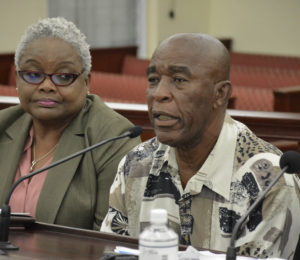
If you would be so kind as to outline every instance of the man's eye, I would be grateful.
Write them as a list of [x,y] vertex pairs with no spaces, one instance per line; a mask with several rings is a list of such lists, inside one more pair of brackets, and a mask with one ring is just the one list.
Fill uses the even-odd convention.
[[179,83],[186,82],[187,80],[183,78],[179,77],[175,77],[177,78],[174,78],[174,82]]
[[150,84],[154,84],[158,83],[159,79],[156,77],[150,77],[149,76],[148,81]]

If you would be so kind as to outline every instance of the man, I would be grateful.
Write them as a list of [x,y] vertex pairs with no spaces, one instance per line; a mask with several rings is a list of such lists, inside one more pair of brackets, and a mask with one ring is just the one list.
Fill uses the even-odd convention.
[[[168,211],[169,225],[179,233],[180,243],[214,250],[227,251],[234,225],[254,201],[260,191],[265,189],[280,170],[278,166],[280,151],[257,137],[242,123],[235,121],[226,114],[226,108],[231,92],[229,54],[221,42],[211,36],[200,34],[177,34],[163,41],[154,53],[147,71],[149,84],[147,91],[147,99],[150,119],[154,128],[156,137],[138,146],[121,161],[116,178],[111,188],[109,211],[100,230],[138,237],[139,233],[149,222],[150,210],[154,208],[164,208]],[[239,254],[257,257],[282,257],[292,259],[296,245],[299,231],[299,203],[292,176],[284,176],[268,194],[262,206],[258,207],[249,218],[236,243]]]

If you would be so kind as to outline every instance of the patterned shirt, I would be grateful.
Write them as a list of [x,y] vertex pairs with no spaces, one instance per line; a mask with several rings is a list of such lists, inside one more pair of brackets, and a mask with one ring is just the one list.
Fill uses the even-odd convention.
[[[217,142],[205,162],[195,175],[189,180],[185,188],[182,187],[175,154],[175,149],[161,143],[155,138],[147,141],[137,146],[123,158],[119,165],[118,171],[110,192],[109,210],[102,224],[101,231],[133,236],[137,238],[145,226],[149,225],[151,208],[165,208],[168,212],[169,226],[177,232],[182,244],[225,252],[230,243],[231,236],[234,225],[255,200],[260,191],[264,190],[280,171],[279,164],[280,151],[270,144],[258,138],[243,124],[234,120],[227,115]],[[239,233],[236,245],[238,254],[255,257],[280,257],[288,259],[292,259],[300,230],[299,190],[295,186],[296,177],[286,174],[279,181],[268,193],[262,205],[258,206],[246,221],[246,223]]]

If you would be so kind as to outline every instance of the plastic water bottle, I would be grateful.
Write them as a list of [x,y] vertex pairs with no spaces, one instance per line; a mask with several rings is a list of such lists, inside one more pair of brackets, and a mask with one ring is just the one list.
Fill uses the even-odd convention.
[[171,229],[167,227],[167,211],[163,209],[152,209],[151,212],[150,219],[151,225],[142,232],[139,237],[139,260],[177,260],[178,244],[178,235]]

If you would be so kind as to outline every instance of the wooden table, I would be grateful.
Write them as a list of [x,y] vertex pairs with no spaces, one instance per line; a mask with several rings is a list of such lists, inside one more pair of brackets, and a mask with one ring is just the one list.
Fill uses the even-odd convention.
[[30,228],[25,228],[11,229],[9,235],[9,239],[13,245],[19,247],[19,250],[13,251],[5,251],[5,255],[0,255],[0,259],[95,259],[99,260],[103,256],[104,252],[112,252],[117,245],[137,249],[138,247],[138,243],[137,239],[100,232],[66,227],[48,224],[38,222],[34,222]]

